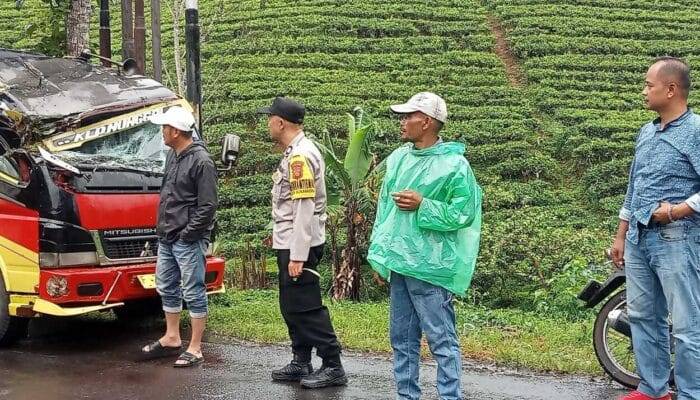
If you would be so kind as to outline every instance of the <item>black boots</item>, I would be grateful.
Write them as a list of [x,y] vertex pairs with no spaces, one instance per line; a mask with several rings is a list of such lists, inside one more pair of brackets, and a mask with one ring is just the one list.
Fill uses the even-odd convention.
[[301,381],[301,387],[314,389],[332,386],[338,386],[347,384],[348,380],[341,363],[339,355],[334,356],[324,359],[321,368],[314,372],[309,358],[304,358],[294,354],[293,360],[287,365],[279,369],[272,371],[272,379],[276,381]]
[[340,356],[336,355],[323,360],[323,364],[320,369],[301,379],[301,387],[312,389],[321,388],[332,386],[339,386],[347,384],[348,380],[340,361]]
[[294,355],[294,359],[287,365],[279,369],[272,371],[271,375],[273,380],[278,381],[299,381],[303,378],[308,376],[314,371],[310,361],[310,356],[307,358],[302,358],[297,355]]

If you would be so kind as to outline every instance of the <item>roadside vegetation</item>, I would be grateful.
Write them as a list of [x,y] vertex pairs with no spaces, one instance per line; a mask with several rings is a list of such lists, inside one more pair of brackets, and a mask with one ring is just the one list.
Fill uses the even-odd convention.
[[[694,69],[700,68],[700,6],[695,0],[587,0],[583,1],[513,0],[438,0],[434,2],[386,0],[241,1],[201,0],[205,135],[214,153],[223,133],[239,133],[244,148],[234,176],[221,181],[218,250],[228,261],[228,287],[252,287],[239,269],[249,260],[263,259],[268,279],[258,279],[260,290],[232,290],[214,300],[211,325],[215,333],[266,342],[284,341],[287,335],[277,309],[273,253],[262,245],[270,218],[270,176],[280,158],[267,138],[266,125],[253,111],[281,93],[302,100],[307,107],[306,130],[331,146],[341,162],[353,136],[346,116],[359,106],[372,120],[373,134],[366,147],[375,157],[361,161],[375,166],[398,145],[398,123],[387,107],[425,89],[441,94],[448,102],[449,118],[444,138],[467,142],[467,156],[485,193],[482,244],[471,291],[458,307],[462,347],[466,357],[543,370],[592,373],[599,371],[590,341],[591,312],[582,310],[574,297],[589,279],[606,275],[602,252],[609,244],[624,193],[636,132],[653,115],[644,111],[640,94],[645,70],[653,57],[667,54],[686,58]],[[340,337],[349,349],[389,352],[387,287],[364,263],[365,240],[371,226],[371,212],[363,212],[359,231],[347,229],[354,220],[347,207],[366,207],[367,196],[353,197],[365,185],[361,176],[351,183],[344,198],[364,203],[337,203],[334,231],[321,271],[329,299],[334,294],[333,269],[343,265],[344,279],[358,279],[357,293],[344,290],[360,302],[328,302]],[[61,21],[43,0],[26,0],[20,11],[10,1],[0,3],[0,47],[50,50]],[[164,84],[177,89],[173,44],[172,10],[180,1],[163,1]],[[112,6],[113,56],[120,58],[119,7]],[[97,15],[95,11],[91,40],[97,50]],[[700,91],[694,91],[689,102],[698,103]],[[343,249],[357,252],[343,258]]]

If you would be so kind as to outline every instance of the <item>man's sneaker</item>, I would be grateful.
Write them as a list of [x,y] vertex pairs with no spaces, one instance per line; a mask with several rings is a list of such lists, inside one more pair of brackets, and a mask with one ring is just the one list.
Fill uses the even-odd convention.
[[636,390],[626,395],[618,398],[618,400],[672,400],[672,397],[669,393],[664,396],[660,397],[652,397],[645,394]]
[[342,366],[322,366],[321,368],[307,377],[301,379],[301,386],[305,388],[314,389],[332,386],[339,386],[347,384],[348,380],[346,375]]
[[313,373],[313,368],[311,362],[302,362],[295,358],[287,365],[279,369],[272,371],[271,375],[273,380],[278,381],[299,381],[303,378],[308,376]]

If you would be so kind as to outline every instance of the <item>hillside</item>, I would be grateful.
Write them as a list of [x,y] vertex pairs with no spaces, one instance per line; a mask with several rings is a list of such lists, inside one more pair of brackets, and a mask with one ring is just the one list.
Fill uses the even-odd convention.
[[[619,207],[626,183],[626,171],[631,160],[635,136],[640,126],[653,116],[643,110],[642,97],[643,75],[654,56],[665,55],[684,57],[694,68],[700,63],[700,4],[693,1],[673,1],[660,3],[651,1],[583,1],[575,2],[534,0],[523,1],[487,0],[487,5],[491,13],[499,18],[507,29],[513,52],[521,61],[535,105],[540,113],[548,115],[564,128],[557,135],[557,158],[568,161],[583,180],[583,186],[591,203],[614,213]],[[698,91],[691,94],[691,105],[700,98]]]

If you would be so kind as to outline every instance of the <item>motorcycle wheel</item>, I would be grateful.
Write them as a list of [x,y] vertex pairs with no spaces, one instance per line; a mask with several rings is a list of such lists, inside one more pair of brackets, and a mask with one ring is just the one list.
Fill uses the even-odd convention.
[[593,344],[596,355],[602,367],[609,376],[615,381],[629,388],[635,388],[639,385],[640,378],[636,373],[636,365],[631,338],[624,335],[614,330],[608,323],[608,316],[611,311],[618,310],[626,311],[626,291],[622,290],[608,300],[599,312],[594,324],[593,339]]

